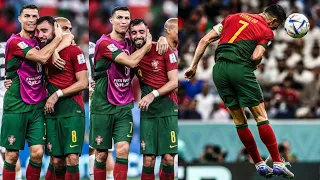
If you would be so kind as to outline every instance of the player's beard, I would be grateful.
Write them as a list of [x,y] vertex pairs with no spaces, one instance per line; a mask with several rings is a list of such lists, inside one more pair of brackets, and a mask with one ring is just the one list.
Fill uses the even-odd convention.
[[[144,38],[136,38],[134,41],[134,43],[137,49],[138,48],[139,49],[145,45],[146,41]],[[138,41],[142,41],[142,43],[138,44],[136,42]]]
[[45,42],[41,42],[40,40],[40,47],[43,48],[44,47],[52,41],[54,39],[49,39]]

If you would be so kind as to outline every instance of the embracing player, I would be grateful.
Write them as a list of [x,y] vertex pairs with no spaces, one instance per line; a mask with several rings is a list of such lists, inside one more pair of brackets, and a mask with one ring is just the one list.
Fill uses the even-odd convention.
[[[196,49],[193,61],[190,67],[185,73],[185,77],[189,79],[193,78],[196,72],[198,63],[206,48],[210,43],[220,38],[216,51],[215,56],[216,63],[213,68],[213,80],[220,96],[229,110],[235,123],[238,135],[254,162],[257,170],[261,176],[270,177],[273,175],[283,176],[287,178],[293,178],[294,174],[287,169],[284,160],[281,160],[275,135],[269,123],[263,100],[263,95],[261,89],[253,72],[256,68],[256,65],[260,63],[266,49],[270,43],[274,38],[273,30],[277,29],[286,20],[286,14],[282,7],[278,5],[270,5],[262,13],[258,14],[239,13],[227,16],[221,23],[217,25],[206,35],[201,39]],[[256,143],[251,132],[248,127],[244,107],[248,107],[256,120],[260,137],[262,141],[266,146],[273,160],[273,169],[267,166],[260,156]]]
[[[114,150],[114,143],[112,143],[112,148],[110,149],[108,149],[108,155],[106,163],[106,168],[107,174],[106,176],[107,180],[111,180],[115,179],[113,177],[114,164],[115,164],[112,154]],[[89,42],[89,56],[87,64],[89,75],[89,83],[94,81],[92,76],[94,72],[94,65],[93,67],[94,61],[94,55],[95,45],[93,42]],[[89,149],[89,176],[90,180],[93,180],[94,178],[94,173],[93,173],[95,157],[95,149],[90,146]],[[91,96],[94,90],[90,85],[89,87],[89,104],[91,104]]]
[[[143,166],[141,180],[154,179],[154,169],[156,156],[162,156],[161,162],[162,166],[162,170],[160,180],[174,180],[174,157],[177,153],[178,145],[177,143],[178,117],[177,95],[175,90],[178,86],[178,69],[177,58],[173,51],[170,49],[163,55],[159,55],[156,51],[156,44],[153,43],[149,52],[142,58],[137,67],[137,74],[139,79],[142,96],[142,98],[139,103],[139,108],[141,109],[140,130],[140,136],[141,146],[140,151],[143,155]],[[145,45],[147,36],[147,23],[142,19],[135,19],[131,21],[129,28],[131,39],[134,43],[136,48],[139,49]]]
[[95,89],[92,95],[92,99],[90,109],[90,145],[96,149],[94,169],[94,179],[101,180],[106,180],[106,162],[108,151],[112,146],[112,138],[114,139],[116,150],[116,161],[114,169],[114,178],[120,180],[127,180],[128,163],[129,147],[132,137],[133,122],[131,109],[133,108],[133,94],[131,84],[133,74],[130,68],[135,67],[149,49],[151,45],[151,34],[147,44],[143,47],[135,52],[130,40],[124,37],[128,29],[130,21],[130,13],[128,7],[118,7],[113,9],[110,21],[113,26],[112,32],[108,35],[104,35],[97,41],[95,51],[94,62],[95,67],[94,78],[96,85]]
[[42,63],[46,63],[49,58],[62,39],[62,35],[61,28],[55,24],[55,32],[56,36],[45,48],[38,50],[38,43],[34,36],[36,26],[36,22],[39,16],[39,12],[36,6],[32,5],[24,5],[20,11],[20,15],[18,19],[22,28],[19,34],[13,34],[7,42],[6,48],[5,59],[6,76],[12,80],[12,84],[6,92],[4,99],[4,108],[2,125],[1,130],[1,146],[6,147],[3,175],[3,179],[10,180],[15,180],[15,167],[19,155],[19,151],[24,149],[25,140],[27,140],[30,148],[30,158],[26,173],[27,179],[39,179],[40,175],[43,153],[43,146],[45,142],[45,132],[43,111],[46,95],[45,87],[43,82]]
[[[60,70],[53,65],[50,59],[45,66],[45,70],[47,81],[47,89],[50,96],[47,100],[45,105],[46,133],[47,140],[46,153],[51,156],[51,161],[46,176],[46,180],[55,179],[79,179],[79,169],[78,165],[83,143],[85,125],[84,106],[81,92],[88,87],[88,80],[87,69],[83,53],[77,45],[73,44],[65,48],[59,52],[59,57],[65,60],[64,70]],[[53,27],[56,20],[49,16],[45,16],[38,19],[37,24],[38,37],[42,45],[44,46],[53,39],[55,35],[53,31]],[[64,28],[64,33],[71,33],[70,31],[72,27],[70,21],[65,18],[57,18],[57,22]]]

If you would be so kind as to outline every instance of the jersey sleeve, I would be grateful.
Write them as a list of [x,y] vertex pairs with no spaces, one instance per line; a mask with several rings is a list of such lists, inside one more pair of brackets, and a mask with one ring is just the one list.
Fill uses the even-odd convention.
[[178,61],[176,56],[174,52],[170,49],[168,49],[168,50],[164,55],[164,59],[167,73],[168,72],[172,70],[177,69],[178,69]]
[[85,70],[87,70],[87,67],[85,58],[83,53],[80,48],[73,48],[73,50],[71,52],[71,61],[73,62],[73,66],[74,66],[75,73]]
[[214,26],[213,27],[213,28],[219,36],[221,35],[223,28],[223,27],[222,23],[220,23]]
[[9,54],[10,52],[12,56],[17,56],[22,58],[26,58],[25,57],[29,50],[30,50],[35,47],[30,46],[23,41],[16,39],[15,39],[11,41],[9,45]]
[[266,31],[262,36],[259,42],[258,41],[258,45],[262,45],[265,49],[266,48],[271,44],[271,42],[274,38],[274,36],[273,31],[272,31],[268,29]]
[[113,62],[117,56],[123,52],[124,51],[118,48],[112,43],[108,41],[104,40],[106,41],[102,41],[99,46],[98,53],[101,53],[101,55],[107,58],[112,60]]

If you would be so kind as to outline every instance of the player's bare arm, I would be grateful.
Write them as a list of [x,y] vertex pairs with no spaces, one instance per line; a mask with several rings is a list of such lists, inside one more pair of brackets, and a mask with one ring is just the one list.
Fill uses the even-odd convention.
[[140,100],[139,105],[138,105],[141,110],[148,110],[149,105],[153,102],[154,98],[165,95],[173,91],[177,88],[178,88],[178,70],[176,69],[173,70],[169,71],[168,70],[167,74],[169,81],[160,88],[151,92],[145,96]]
[[54,24],[55,30],[55,38],[50,43],[40,50],[38,50],[35,48],[34,48],[27,52],[27,53],[25,58],[32,61],[38,62],[43,64],[47,62],[47,61],[53,53],[56,47],[58,46],[62,39],[62,30],[58,23],[56,23]]
[[258,65],[261,61],[266,49],[261,45],[257,45],[255,49],[254,50],[253,55],[252,53],[251,59],[255,65]]
[[214,29],[213,29],[201,39],[196,49],[194,57],[192,62],[190,66],[185,73],[185,79],[191,79],[195,76],[197,67],[200,60],[208,45],[213,42],[219,39],[219,35],[217,31]]
[[74,37],[71,33],[64,33],[62,37],[62,40],[57,47],[54,52],[52,56],[52,62],[57,68],[61,70],[64,69],[65,61],[66,60],[61,59],[59,55],[60,50],[61,51],[72,44]]
[[124,51],[115,58],[115,62],[126,66],[132,68],[136,67],[136,66],[147,52],[151,49],[152,43],[152,37],[149,31],[148,29],[148,33],[146,42],[144,46],[137,50],[132,54],[128,56]]
[[74,75],[76,75],[77,82],[66,88],[61,90],[59,90],[51,95],[48,99],[45,105],[45,112],[50,113],[54,112],[54,106],[57,101],[58,101],[59,97],[68,96],[70,96],[88,88],[88,83],[89,85],[88,78],[88,74],[87,70],[83,70],[83,71],[78,72]]

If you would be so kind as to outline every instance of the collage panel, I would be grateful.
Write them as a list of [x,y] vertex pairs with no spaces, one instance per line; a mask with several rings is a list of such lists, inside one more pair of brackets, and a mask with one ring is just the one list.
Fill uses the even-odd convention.
[[177,158],[174,159],[177,149],[178,129],[177,84],[177,70],[178,66],[177,59],[178,27],[177,20],[177,1],[130,1],[90,1],[89,8],[90,59],[93,66],[90,77],[93,82],[90,110],[90,146],[95,149],[90,157],[90,166],[95,166],[90,173],[90,178],[99,179],[104,179],[105,171],[113,172],[114,179],[158,179],[161,173],[161,179],[174,179],[177,168]]
[[1,123],[1,139],[0,178],[9,180],[16,179],[64,179],[64,177],[76,179],[88,179],[88,138],[85,138],[85,129],[89,130],[88,105],[88,75],[86,63],[88,52],[89,35],[88,30],[88,1],[77,0],[73,1],[32,1],[13,1],[7,0],[0,2],[1,9],[0,14],[0,61],[1,75],[0,79]]
[[205,1],[181,0],[178,5],[179,31],[179,91],[178,95],[179,103],[179,169],[178,178],[186,180],[200,179],[229,180],[252,180],[269,178],[284,179],[288,178],[301,179],[319,179],[318,169],[320,164],[319,153],[320,144],[317,138],[319,134],[319,67],[318,63],[320,50],[319,45],[319,18],[317,14],[319,5],[315,2],[305,3],[305,1],[253,1]]

